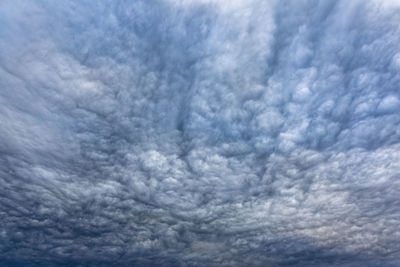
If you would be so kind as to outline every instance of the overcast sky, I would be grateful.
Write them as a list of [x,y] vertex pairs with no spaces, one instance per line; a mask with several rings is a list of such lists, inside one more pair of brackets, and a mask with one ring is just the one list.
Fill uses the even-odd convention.
[[292,0],[111,0],[89,1],[14,0],[0,2],[0,266],[351,266],[400,266],[400,0]]

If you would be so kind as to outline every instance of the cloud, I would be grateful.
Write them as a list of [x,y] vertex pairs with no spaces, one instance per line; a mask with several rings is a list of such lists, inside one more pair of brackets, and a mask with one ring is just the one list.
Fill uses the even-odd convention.
[[399,8],[395,1],[256,1],[100,1],[94,4],[77,1],[54,3],[50,1],[29,2],[22,1],[0,3],[0,147],[0,264],[7,266],[243,266],[317,265],[322,266],[396,266],[400,264],[400,210],[399,206],[400,174]]

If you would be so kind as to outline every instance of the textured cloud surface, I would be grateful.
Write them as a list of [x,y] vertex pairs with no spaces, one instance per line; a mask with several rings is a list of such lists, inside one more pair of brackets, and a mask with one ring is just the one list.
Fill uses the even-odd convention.
[[67,1],[0,1],[0,266],[400,266],[400,2],[393,0],[312,1],[204,0]]

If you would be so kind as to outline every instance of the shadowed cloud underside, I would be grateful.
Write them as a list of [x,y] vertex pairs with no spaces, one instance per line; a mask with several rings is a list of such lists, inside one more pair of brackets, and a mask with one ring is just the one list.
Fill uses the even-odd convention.
[[397,0],[307,1],[241,0],[229,1],[204,0],[68,1],[0,1],[0,167],[0,266],[400,266],[400,4]]

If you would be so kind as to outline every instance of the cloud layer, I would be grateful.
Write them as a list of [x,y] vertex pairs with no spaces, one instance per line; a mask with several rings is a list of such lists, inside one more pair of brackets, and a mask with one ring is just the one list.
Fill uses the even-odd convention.
[[6,266],[372,266],[399,266],[400,262],[400,6],[395,0],[353,1],[211,1],[201,0],[76,1],[31,1],[18,0],[0,2],[0,106],[0,264]]

